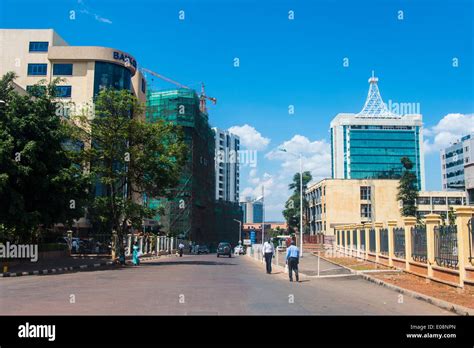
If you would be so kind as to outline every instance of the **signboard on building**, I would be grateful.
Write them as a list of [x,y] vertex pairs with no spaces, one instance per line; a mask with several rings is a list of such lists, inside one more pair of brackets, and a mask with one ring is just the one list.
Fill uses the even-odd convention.
[[243,245],[244,245],[248,246],[252,244],[250,239],[244,239],[243,241]]
[[256,242],[256,233],[253,229],[251,232],[250,230],[250,236],[251,244],[255,244]]

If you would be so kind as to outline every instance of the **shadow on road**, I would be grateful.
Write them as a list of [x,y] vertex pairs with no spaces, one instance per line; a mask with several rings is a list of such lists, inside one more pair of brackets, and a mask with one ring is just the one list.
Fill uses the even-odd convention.
[[182,260],[184,261],[173,261],[151,262],[141,263],[140,266],[155,266],[160,265],[164,266],[169,265],[207,265],[211,266],[222,265],[229,266],[238,265],[234,263],[229,263],[214,261],[200,261],[196,260],[190,261],[186,261]]

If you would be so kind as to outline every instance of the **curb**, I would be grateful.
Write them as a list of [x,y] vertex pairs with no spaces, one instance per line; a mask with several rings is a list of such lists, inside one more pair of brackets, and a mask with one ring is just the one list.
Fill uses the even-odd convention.
[[421,300],[431,304],[459,315],[468,316],[474,315],[474,309],[455,304],[420,293],[391,284],[379,279],[372,277],[361,272],[355,273],[359,275],[364,279],[371,282],[409,296],[419,300]]
[[0,273],[0,277],[16,277],[23,276],[38,275],[53,274],[57,274],[69,272],[74,271],[80,271],[88,269],[92,269],[101,267],[110,266],[115,264],[112,260],[104,262],[86,265],[82,265],[66,267],[55,268],[40,270],[24,272],[12,272]]
[[[12,272],[0,273],[0,278],[14,277],[25,276],[39,275],[54,274],[60,274],[75,271],[81,271],[110,266],[119,266],[113,261],[105,261],[107,262],[93,263],[95,264],[82,265],[66,267],[53,268],[49,269],[39,270],[24,272]],[[167,255],[163,255],[161,256],[153,256],[145,257],[141,258],[141,261],[145,261],[157,259]]]

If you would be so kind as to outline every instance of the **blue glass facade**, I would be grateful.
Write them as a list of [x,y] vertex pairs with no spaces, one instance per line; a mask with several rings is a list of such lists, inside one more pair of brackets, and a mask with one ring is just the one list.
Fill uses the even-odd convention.
[[346,141],[345,132],[344,133],[344,177],[348,178],[346,159],[347,154],[350,153],[350,178],[355,179],[380,178],[396,178],[400,177],[403,171],[403,166],[400,161],[402,157],[408,157],[414,165],[413,169],[418,179],[418,187],[421,188],[420,162],[419,135],[419,127],[385,127],[390,129],[384,129],[383,126],[351,126],[349,141]]
[[131,88],[131,74],[130,70],[123,66],[112,63],[97,61],[95,64],[94,89],[94,95],[97,95],[101,89],[106,88],[113,88],[119,90],[123,89],[130,90]]
[[253,223],[262,223],[263,221],[263,204],[255,202],[253,205]]

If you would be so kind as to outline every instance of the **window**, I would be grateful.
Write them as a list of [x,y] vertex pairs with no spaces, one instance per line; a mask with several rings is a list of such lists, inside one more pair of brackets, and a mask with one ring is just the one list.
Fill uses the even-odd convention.
[[142,93],[145,93],[146,91],[146,83],[144,78],[142,78],[141,81],[141,89]]
[[47,42],[30,42],[29,45],[29,52],[47,52],[49,43]]
[[361,204],[361,218],[371,218],[371,205],[369,204]]
[[72,87],[70,86],[56,86],[56,97],[63,98],[67,98],[71,97],[71,93]]
[[129,70],[123,66],[112,63],[97,61],[95,63],[94,86],[94,96],[98,95],[101,90],[105,88],[110,88],[114,89],[119,90],[123,89],[130,90],[131,86],[131,74]]
[[462,197],[448,197],[448,205],[462,205]]
[[430,197],[418,197],[417,200],[417,204],[420,205],[430,205],[431,203]]
[[59,75],[72,76],[73,74],[73,64],[54,64],[53,67],[53,75]]
[[38,96],[44,95],[46,91],[46,87],[45,86],[33,85],[34,86],[29,85],[26,87],[26,91],[33,96],[40,97]]
[[361,186],[360,189],[360,199],[363,200],[371,200],[371,187],[367,186]]
[[436,205],[445,205],[446,203],[446,198],[444,197],[433,197],[432,200],[433,200],[433,204]]
[[28,63],[28,75],[33,75],[42,76],[47,75],[47,64],[34,64],[30,63],[29,65]]

